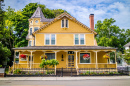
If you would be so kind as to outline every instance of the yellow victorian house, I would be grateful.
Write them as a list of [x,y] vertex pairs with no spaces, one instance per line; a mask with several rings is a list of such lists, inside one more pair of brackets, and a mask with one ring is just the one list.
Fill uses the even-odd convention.
[[[42,12],[40,7],[39,6],[29,20],[28,18],[29,23],[29,27],[28,34],[26,38],[28,41],[28,46],[26,47],[13,48],[15,52],[13,68],[27,68],[31,69],[36,68],[40,68],[39,65],[41,62],[40,56],[43,55],[47,55],[48,58],[46,59],[56,59],[59,61],[59,65],[55,66],[55,71],[59,68],[75,68],[77,71],[79,67],[80,68],[93,68],[97,69],[102,68],[112,68],[117,69],[116,56],[115,54],[115,63],[110,63],[110,59],[107,59],[103,58],[104,55],[111,52],[116,52],[116,48],[98,46],[95,39],[95,35],[97,34],[94,30],[94,14],[90,14],[89,18],[90,20],[90,27],[88,27],[69,14],[65,12],[53,19],[47,19]],[[26,58],[22,59],[23,58],[19,58],[19,63],[15,63],[16,52],[19,52],[19,55],[26,55]]]

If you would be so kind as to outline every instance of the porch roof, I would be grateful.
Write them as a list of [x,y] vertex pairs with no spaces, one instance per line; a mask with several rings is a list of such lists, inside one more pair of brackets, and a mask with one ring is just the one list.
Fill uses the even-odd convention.
[[117,48],[108,47],[98,46],[30,46],[26,47],[12,48],[15,50],[116,50]]

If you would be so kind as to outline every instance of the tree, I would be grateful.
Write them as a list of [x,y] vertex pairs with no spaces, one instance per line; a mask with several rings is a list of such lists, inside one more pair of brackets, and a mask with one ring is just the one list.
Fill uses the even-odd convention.
[[100,47],[101,46],[109,47],[107,46],[112,47],[118,48],[119,51],[123,52],[124,47],[122,46],[124,46],[126,42],[126,38],[125,31],[124,29],[121,29],[117,26],[113,24],[116,22],[114,19],[110,18],[111,19],[104,19],[104,21],[102,22],[99,20],[95,26],[95,31],[99,34],[97,35],[96,36],[97,43]]
[[124,52],[124,58],[128,65],[129,63],[130,65],[130,49],[126,50]]
[[15,25],[14,30],[16,32],[15,35],[16,39],[15,40],[15,47],[22,47],[27,46],[28,42],[26,39],[27,33],[28,35],[29,24],[28,20],[33,14],[38,6],[40,7],[43,13],[46,18],[54,18],[60,14],[64,12],[64,10],[60,9],[55,10],[51,10],[47,8],[46,7],[45,5],[34,3],[29,3],[29,4],[25,6],[26,7],[21,10],[17,11],[15,16],[13,20],[14,20],[14,27]]

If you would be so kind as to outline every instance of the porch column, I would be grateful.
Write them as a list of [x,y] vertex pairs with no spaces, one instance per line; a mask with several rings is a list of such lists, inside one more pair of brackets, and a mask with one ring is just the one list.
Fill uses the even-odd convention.
[[14,67],[15,63],[16,51],[14,51],[14,56],[13,67],[13,73],[14,71],[15,65]]
[[96,69],[98,69],[97,60],[97,52],[99,51],[95,51],[96,53]]
[[78,68],[77,63],[77,52],[79,51],[76,51],[76,70]]
[[[57,51],[55,51],[55,61],[57,58]],[[56,64],[55,66],[55,76],[56,74]]]
[[30,64],[30,70],[32,67],[32,52],[34,51],[30,51],[31,53],[31,57],[30,61],[31,59]]

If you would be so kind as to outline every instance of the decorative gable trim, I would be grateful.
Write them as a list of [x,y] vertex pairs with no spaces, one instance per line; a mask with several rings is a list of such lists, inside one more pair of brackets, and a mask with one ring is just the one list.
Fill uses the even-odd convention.
[[77,20],[75,19],[77,18],[75,18],[69,14],[65,12],[63,13],[57,17],[55,18],[53,18],[55,19],[50,22],[46,24],[37,30],[38,31],[33,32],[33,36],[34,35],[45,28],[52,24],[60,19],[64,17],[66,17],[71,20],[73,21],[84,28],[88,30],[94,34],[96,35],[97,33],[96,32],[85,25]]

